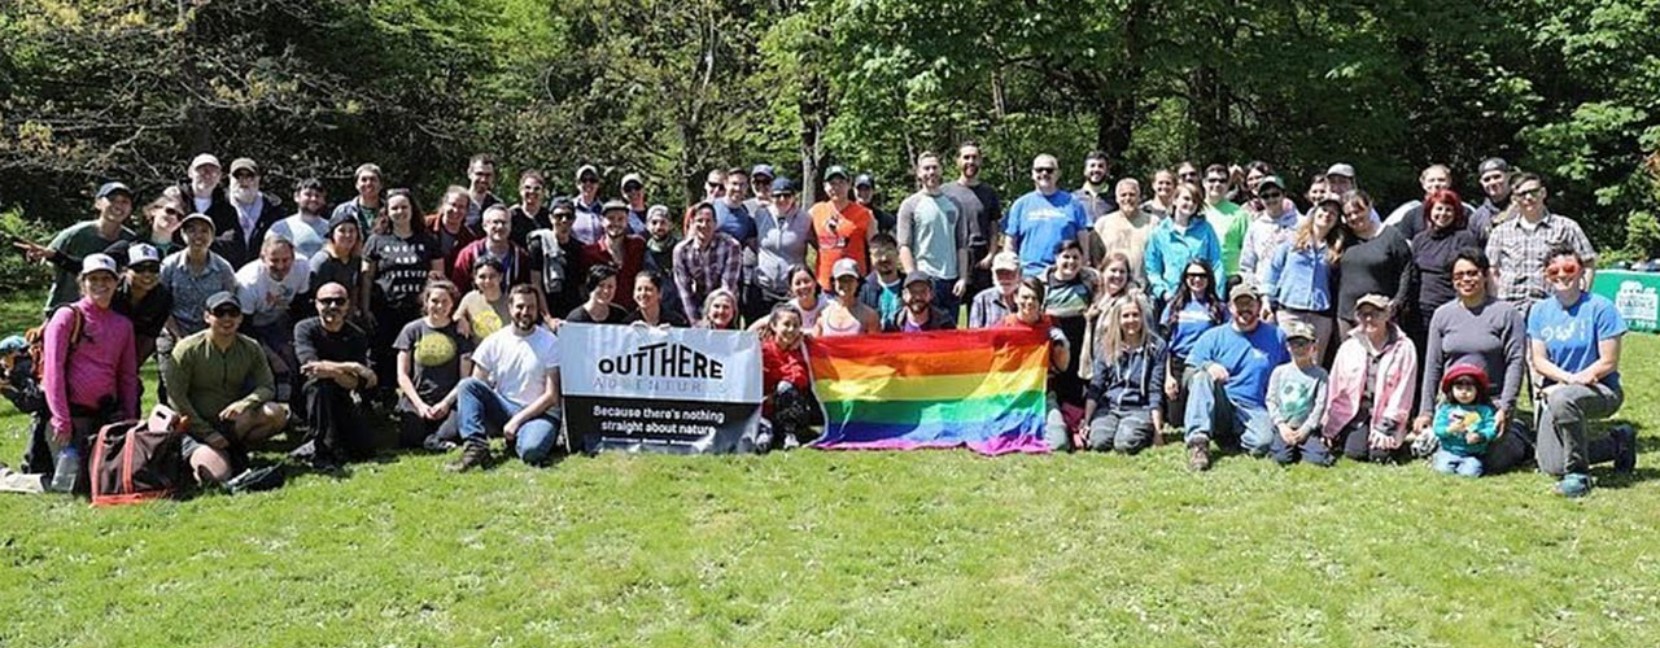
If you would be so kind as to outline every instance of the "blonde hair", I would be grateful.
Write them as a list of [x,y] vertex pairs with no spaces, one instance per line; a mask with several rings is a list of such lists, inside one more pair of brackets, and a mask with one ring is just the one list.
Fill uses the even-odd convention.
[[[1336,262],[1341,252],[1341,231],[1335,222],[1321,241],[1316,241],[1314,228],[1315,212],[1324,209],[1330,209],[1327,202],[1314,206],[1296,229],[1292,243],[1292,250],[1306,250],[1313,249],[1317,243],[1323,243],[1326,247],[1326,260],[1328,264]],[[1333,217],[1340,220],[1342,216],[1340,209]]]
[[[1127,351],[1152,347],[1153,336],[1150,329],[1151,319],[1148,313],[1151,305],[1137,293],[1131,292],[1123,296],[1112,299],[1108,305],[1105,317],[1104,333],[1101,337],[1101,356],[1109,361],[1118,361]],[[1134,306],[1142,316],[1143,325],[1140,334],[1140,342],[1131,347],[1121,323],[1121,316],[1126,309]]]

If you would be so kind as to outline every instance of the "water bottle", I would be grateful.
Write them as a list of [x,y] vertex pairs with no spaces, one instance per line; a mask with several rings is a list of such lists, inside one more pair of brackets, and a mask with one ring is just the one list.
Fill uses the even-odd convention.
[[71,492],[79,476],[80,470],[80,459],[79,454],[71,444],[62,449],[58,455],[55,469],[50,486],[50,490],[64,493]]

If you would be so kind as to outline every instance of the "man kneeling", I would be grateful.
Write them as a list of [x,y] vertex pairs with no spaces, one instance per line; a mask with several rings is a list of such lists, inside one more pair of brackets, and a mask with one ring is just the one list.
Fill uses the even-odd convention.
[[262,347],[252,339],[237,332],[243,316],[239,302],[233,293],[223,290],[206,299],[204,318],[208,328],[181,339],[171,351],[173,362],[166,369],[165,381],[171,406],[188,420],[188,434],[182,450],[199,484],[223,482],[247,468],[247,447],[281,432],[288,418],[288,408],[274,402],[274,378]]
[[464,450],[459,460],[446,467],[457,472],[486,465],[489,460],[487,431],[499,427],[510,449],[528,464],[543,464],[553,451],[559,437],[560,413],[557,404],[559,396],[559,363],[556,335],[540,325],[541,317],[536,290],[527,284],[513,287],[510,297],[510,313],[513,325],[495,332],[480,343],[473,353],[474,374],[457,385],[460,434],[464,440]]
[[1210,468],[1209,443],[1213,438],[1228,443],[1235,441],[1249,454],[1260,457],[1268,453],[1275,430],[1266,407],[1267,385],[1274,369],[1290,360],[1284,335],[1274,325],[1259,321],[1260,299],[1249,283],[1242,283],[1229,291],[1233,323],[1212,328],[1200,337],[1188,358],[1191,376],[1186,380],[1189,393],[1185,417],[1190,469],[1201,471]]

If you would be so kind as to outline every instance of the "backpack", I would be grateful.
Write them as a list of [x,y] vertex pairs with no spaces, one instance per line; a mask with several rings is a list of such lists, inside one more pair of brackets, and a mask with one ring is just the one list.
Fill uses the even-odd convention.
[[98,431],[90,450],[91,504],[96,507],[122,505],[172,497],[177,494],[186,475],[182,453],[183,418],[166,406],[158,405],[146,421],[124,421],[105,425]]
[[[52,316],[48,316],[46,320],[41,325],[26,330],[24,337],[27,344],[28,354],[32,362],[34,374],[37,380],[43,380],[44,358],[44,334]],[[72,304],[59,306],[59,309],[68,308],[72,314],[69,349],[71,353],[82,340],[84,335],[84,315],[81,310]]]

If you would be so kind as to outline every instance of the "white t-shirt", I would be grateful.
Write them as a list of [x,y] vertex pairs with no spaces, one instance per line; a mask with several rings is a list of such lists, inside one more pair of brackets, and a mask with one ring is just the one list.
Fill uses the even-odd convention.
[[485,338],[473,352],[472,360],[476,366],[486,371],[499,394],[522,407],[530,404],[542,395],[545,374],[558,368],[557,336],[539,324],[529,336],[518,336],[513,326],[509,325]]
[[321,250],[327,240],[328,219],[323,217],[309,219],[297,214],[279,221],[273,225],[270,232],[280,234],[292,241],[296,249],[296,257],[309,259]]
[[235,273],[238,300],[245,315],[253,326],[265,326],[278,322],[283,314],[288,311],[294,298],[307,291],[311,268],[305,258],[295,258],[291,269],[281,282],[275,280],[261,260],[257,259],[246,264]]

